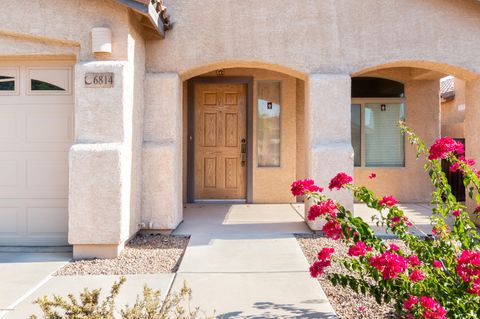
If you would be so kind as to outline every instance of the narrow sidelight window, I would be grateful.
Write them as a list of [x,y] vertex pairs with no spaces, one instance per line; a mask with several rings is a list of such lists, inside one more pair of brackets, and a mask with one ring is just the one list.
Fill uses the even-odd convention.
[[280,127],[281,113],[281,103],[280,99],[281,95],[281,83],[278,81],[259,81],[257,87],[257,93],[258,97],[257,104],[257,163],[258,167],[280,167],[280,157],[281,135]]

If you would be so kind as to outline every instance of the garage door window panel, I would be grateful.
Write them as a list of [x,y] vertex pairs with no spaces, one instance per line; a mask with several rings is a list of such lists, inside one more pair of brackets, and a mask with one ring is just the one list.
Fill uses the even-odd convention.
[[0,67],[0,95],[8,95],[17,94],[17,83],[18,73],[16,69],[1,69]]
[[51,95],[54,94],[70,94],[71,80],[71,70],[68,68],[56,68],[52,69],[40,68],[29,68],[27,74],[28,72],[28,92],[30,95],[45,94]]

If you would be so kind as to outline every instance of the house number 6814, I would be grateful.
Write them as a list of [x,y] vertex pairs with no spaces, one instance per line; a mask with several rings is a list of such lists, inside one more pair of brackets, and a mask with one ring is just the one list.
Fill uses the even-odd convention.
[[107,73],[86,73],[84,83],[85,81],[85,87],[90,88],[104,88],[113,87],[114,80],[114,76],[113,73],[109,72]]

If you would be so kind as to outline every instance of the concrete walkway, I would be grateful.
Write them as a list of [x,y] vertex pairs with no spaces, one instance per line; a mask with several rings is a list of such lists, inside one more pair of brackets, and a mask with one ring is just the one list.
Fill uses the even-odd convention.
[[12,251],[10,252],[0,252],[0,317],[12,311],[21,302],[41,286],[49,279],[51,274],[64,265],[71,259],[71,253],[46,253],[16,252]]
[[336,318],[333,310],[318,282],[310,277],[308,271],[309,265],[294,237],[293,233],[311,233],[296,210],[302,213],[303,205],[190,205],[185,210],[184,222],[173,234],[192,235],[173,285],[173,290],[178,290],[185,280],[193,291],[192,306],[199,306],[210,314],[214,309],[218,318]]

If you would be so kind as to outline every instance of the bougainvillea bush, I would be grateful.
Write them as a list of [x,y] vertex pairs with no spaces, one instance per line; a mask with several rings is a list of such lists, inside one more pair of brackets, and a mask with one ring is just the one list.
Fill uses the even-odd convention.
[[[342,189],[352,192],[356,200],[377,211],[377,224],[381,225],[404,242],[406,248],[402,249],[393,244],[388,245],[380,238],[375,235],[370,226],[339,203],[327,197],[321,188],[310,179],[295,181],[291,187],[292,195],[297,196],[304,195],[315,203],[309,208],[308,219],[313,220],[320,218],[325,220],[323,231],[328,238],[345,241],[349,247],[349,257],[339,261],[348,270],[347,274],[330,273],[326,276],[333,284],[348,287],[359,293],[372,295],[378,303],[393,303],[398,314],[401,318],[452,319],[480,318],[480,238],[473,220],[480,209],[469,213],[465,205],[456,201],[441,166],[441,159],[449,162],[451,171],[461,170],[470,198],[480,203],[478,192],[480,186],[479,177],[480,173],[475,169],[473,160],[464,158],[464,145],[448,137],[440,138],[429,149],[404,123],[400,123],[401,129],[411,144],[417,148],[417,156],[425,159],[425,169],[428,173],[434,188],[432,195],[433,212],[431,218],[433,236],[421,237],[412,234],[413,225],[399,206],[394,196],[390,195],[378,197],[366,187],[354,185],[352,177],[344,173],[337,174],[330,182],[328,188],[334,191]],[[332,258],[336,258],[334,249],[327,247],[318,252],[318,259],[310,266],[310,272],[313,277],[325,275],[324,270],[331,265]],[[445,222],[448,218],[452,219],[451,227]],[[375,179],[377,174],[371,173],[370,178]]]

